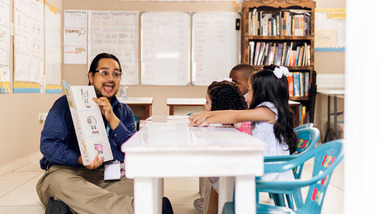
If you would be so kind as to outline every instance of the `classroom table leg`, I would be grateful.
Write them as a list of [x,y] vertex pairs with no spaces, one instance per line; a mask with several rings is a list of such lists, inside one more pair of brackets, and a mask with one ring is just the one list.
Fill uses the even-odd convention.
[[327,139],[331,131],[330,126],[330,113],[331,115],[330,110],[330,96],[327,96],[328,101],[328,105],[327,112],[328,110],[327,117],[328,115],[327,120],[327,127],[324,139],[323,141],[324,143],[327,142]]
[[218,213],[221,214],[223,210],[223,207],[226,202],[228,202],[232,201],[233,197],[233,191],[235,179],[234,177],[221,177],[219,178],[219,182],[218,209]]
[[252,214],[256,213],[256,183],[255,176],[238,176],[236,177],[235,186],[235,214],[241,214],[252,213]]
[[161,214],[162,210],[163,185],[163,178],[134,178],[134,204],[135,214],[143,214],[147,213],[152,214]]
[[337,107],[337,96],[334,96],[334,131],[337,138],[338,139],[340,138],[338,129],[337,128],[337,114],[338,116]]

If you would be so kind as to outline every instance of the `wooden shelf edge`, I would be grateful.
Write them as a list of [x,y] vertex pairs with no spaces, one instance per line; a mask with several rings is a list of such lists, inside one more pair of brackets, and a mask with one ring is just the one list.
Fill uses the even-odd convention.
[[248,40],[261,40],[265,41],[269,40],[280,41],[292,41],[296,40],[303,41],[309,41],[314,40],[314,37],[312,36],[255,36],[249,35],[251,36],[245,35],[245,38],[246,36]]

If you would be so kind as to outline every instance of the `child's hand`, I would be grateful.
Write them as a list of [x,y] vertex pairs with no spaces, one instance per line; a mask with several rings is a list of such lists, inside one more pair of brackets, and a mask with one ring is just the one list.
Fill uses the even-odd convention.
[[208,122],[206,120],[209,116],[209,111],[201,111],[203,112],[195,113],[190,115],[189,118],[190,121],[189,126],[208,126]]

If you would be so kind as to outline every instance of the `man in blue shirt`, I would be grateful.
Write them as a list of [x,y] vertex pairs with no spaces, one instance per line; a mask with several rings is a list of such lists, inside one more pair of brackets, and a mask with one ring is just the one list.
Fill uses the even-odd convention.
[[[41,140],[40,149],[43,157],[40,161],[40,165],[46,172],[39,181],[36,187],[38,195],[41,201],[46,207],[46,213],[71,213],[71,211],[79,213],[133,213],[133,180],[123,177],[119,180],[104,180],[104,173],[105,169],[103,159],[95,158],[90,165],[83,165],[72,119],[67,99],[65,94],[55,102],[49,112],[43,129],[41,133]],[[115,95],[119,89],[122,72],[119,60],[113,54],[101,53],[95,57],[90,66],[88,75],[89,85],[93,85],[98,98],[92,98],[100,107],[103,118],[104,126],[107,127],[108,137],[114,159],[113,161],[124,163],[124,154],[121,150],[121,145],[127,140],[136,132],[133,112],[127,105],[119,102]],[[166,199],[166,205],[171,203]]]

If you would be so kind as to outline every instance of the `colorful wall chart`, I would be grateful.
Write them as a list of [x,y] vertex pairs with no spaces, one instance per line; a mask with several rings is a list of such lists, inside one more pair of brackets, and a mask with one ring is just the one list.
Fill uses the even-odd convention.
[[14,2],[14,16],[15,18],[14,23],[15,27],[14,44],[14,93],[40,93],[41,89],[41,82],[43,81],[44,61],[44,34],[43,1],[39,0],[18,0]]
[[337,8],[327,8],[323,9],[318,7],[315,11],[315,51],[345,51],[345,9]]
[[65,10],[64,13],[64,33],[63,31],[64,37],[64,64],[87,64],[87,10]]
[[44,87],[47,93],[62,93],[61,78],[61,66],[62,62],[61,46],[62,42],[61,41],[61,15],[53,5],[45,5],[45,76]]
[[9,41],[10,43],[9,36],[9,27],[10,19],[9,21],[10,4],[10,0],[0,0],[0,93],[6,93],[6,94],[10,93],[11,79],[11,77],[9,69]]

